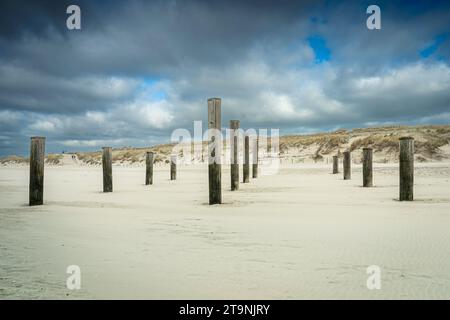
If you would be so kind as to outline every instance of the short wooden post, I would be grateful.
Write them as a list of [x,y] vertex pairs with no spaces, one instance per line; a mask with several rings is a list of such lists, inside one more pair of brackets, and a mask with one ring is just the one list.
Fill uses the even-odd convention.
[[259,138],[260,137],[256,136],[253,142],[253,155],[252,172],[252,176],[253,178],[257,178],[258,174],[258,164],[259,156],[258,158],[259,142]]
[[209,131],[209,138],[208,151],[209,155],[208,160],[209,192],[209,203],[210,205],[222,203],[221,181],[221,149],[220,147],[222,142],[221,135],[217,134],[221,131],[221,98],[210,98],[208,101],[208,129],[212,129]]
[[231,190],[233,191],[239,189],[239,156],[238,147],[239,147],[238,143],[239,139],[238,135],[238,131],[240,123],[239,120],[230,120],[230,127],[232,136],[231,137],[231,151],[230,149],[231,161],[230,169],[231,175]]
[[153,171],[154,153],[152,152],[147,152],[146,155],[146,172],[145,185],[152,185],[153,183]]
[[372,148],[363,148],[363,187],[372,187],[373,185],[373,167],[372,163],[373,153]]
[[339,173],[338,164],[338,156],[333,156],[333,174],[335,174]]
[[411,137],[401,137],[400,140],[400,149],[399,164],[400,180],[399,201],[413,201],[414,173],[414,139]]
[[176,180],[176,171],[177,159],[177,155],[171,155],[170,160],[170,180]]
[[351,161],[350,152],[348,151],[346,151],[343,153],[344,157],[343,162],[344,180],[350,180],[351,178]]
[[249,183],[250,165],[249,146],[249,136],[247,135],[245,136],[244,147],[244,155],[243,174],[243,183]]
[[112,170],[112,148],[110,147],[103,147],[102,161],[103,171],[103,192],[111,192],[113,191]]
[[45,137],[31,137],[30,156],[30,169],[29,192],[29,206],[42,205],[43,203],[44,174],[45,143]]

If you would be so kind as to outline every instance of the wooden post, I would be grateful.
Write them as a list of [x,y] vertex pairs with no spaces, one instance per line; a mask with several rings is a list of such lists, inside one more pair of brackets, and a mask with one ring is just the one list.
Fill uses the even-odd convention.
[[152,152],[147,152],[146,155],[146,173],[145,184],[148,185],[152,185],[153,183],[153,171],[154,153]]
[[102,163],[103,167],[103,192],[112,192],[113,190],[112,173],[112,148],[110,147],[103,147]]
[[373,167],[372,163],[373,153],[372,148],[363,148],[363,187],[372,187],[373,185]]
[[232,136],[231,137],[231,151],[230,149],[231,161],[230,169],[231,175],[231,190],[233,191],[239,189],[239,156],[238,147],[239,147],[238,143],[239,139],[238,135],[238,131],[240,123],[239,120],[230,120],[230,127]]
[[176,171],[177,159],[177,155],[171,155],[170,160],[170,180],[176,180]]
[[209,188],[209,204],[222,204],[221,180],[221,147],[222,140],[220,132],[221,128],[221,98],[210,98],[208,101],[208,129],[215,129],[214,132],[209,131],[209,138],[208,151],[209,155],[208,164]]
[[351,178],[351,162],[350,153],[349,151],[345,151],[343,154],[344,156],[343,162],[344,180],[350,180]]
[[29,192],[29,206],[42,205],[43,203],[44,172],[45,145],[45,137],[31,137],[30,156],[30,169]]
[[244,151],[244,155],[243,174],[243,183],[247,183],[249,182],[250,166],[249,147],[249,136],[247,135],[245,136]]
[[256,136],[253,142],[253,157],[252,172],[252,176],[253,178],[257,178],[258,174],[258,164],[259,156],[258,158],[259,144],[259,138],[260,137]]
[[333,156],[333,174],[335,174],[339,173],[338,164],[338,156]]
[[411,137],[403,137],[398,140],[400,140],[400,151],[399,164],[400,180],[399,201],[413,201],[414,173],[414,139]]

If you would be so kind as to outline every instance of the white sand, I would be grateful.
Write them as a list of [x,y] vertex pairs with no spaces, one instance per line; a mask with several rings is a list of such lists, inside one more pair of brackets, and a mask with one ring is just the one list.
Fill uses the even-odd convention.
[[[415,202],[398,202],[398,165],[376,165],[374,173],[375,188],[361,188],[361,166],[354,166],[352,181],[342,181],[342,175],[330,175],[331,165],[283,168],[278,175],[261,177],[241,186],[238,192],[229,192],[229,170],[223,171],[224,205],[207,206],[207,173],[205,168],[179,167],[177,181],[169,181],[168,167],[156,169],[154,186],[144,186],[144,168],[114,168],[114,193],[102,194],[101,168],[70,166],[46,168],[44,206],[28,207],[28,168],[0,167],[0,298],[139,298],[162,299],[168,298],[217,299],[245,298],[264,299],[343,298],[395,299],[399,298],[450,298],[450,164],[416,164]],[[66,267],[72,264],[80,265],[82,274],[82,288],[76,292],[66,289]],[[367,290],[366,285],[368,265],[380,265],[382,272],[382,290]]]

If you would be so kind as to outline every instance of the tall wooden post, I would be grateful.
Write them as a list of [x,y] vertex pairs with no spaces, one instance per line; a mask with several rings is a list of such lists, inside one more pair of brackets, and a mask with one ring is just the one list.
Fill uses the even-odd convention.
[[110,147],[103,147],[102,161],[103,171],[103,192],[111,192],[113,191],[112,170],[112,148]]
[[152,152],[147,152],[146,155],[146,173],[145,184],[148,185],[152,185],[153,183],[153,171],[154,153]]
[[401,137],[400,140],[400,149],[399,164],[400,180],[399,201],[413,201],[414,173],[414,139],[411,137]]
[[30,169],[29,192],[29,206],[39,205],[43,204],[44,173],[45,144],[45,137],[31,137],[30,156]]
[[258,164],[259,156],[258,158],[259,144],[259,137],[257,136],[255,136],[255,138],[253,142],[253,155],[252,172],[252,176],[253,178],[257,178],[258,174]]
[[338,156],[333,156],[333,174],[335,174],[339,173],[338,164]]
[[177,155],[171,155],[170,160],[170,180],[176,180],[176,173],[177,159]]
[[350,153],[349,151],[345,151],[343,154],[344,156],[343,162],[344,180],[350,180],[351,178],[351,162]]
[[220,132],[221,128],[221,98],[210,98],[208,101],[208,120],[209,138],[208,149],[209,157],[208,164],[209,186],[209,204],[222,204],[221,175],[221,148],[222,140]]
[[363,187],[372,187],[373,185],[373,167],[372,163],[373,153],[372,148],[363,148]]
[[238,143],[239,139],[238,135],[238,131],[240,123],[239,120],[230,120],[230,127],[232,136],[231,137],[231,148],[230,152],[231,160],[230,170],[231,174],[231,190],[233,191],[239,189],[239,154],[238,150],[239,146]]
[[249,146],[249,136],[247,135],[245,135],[244,146],[244,155],[243,174],[243,183],[248,183],[249,181],[250,169],[250,165]]

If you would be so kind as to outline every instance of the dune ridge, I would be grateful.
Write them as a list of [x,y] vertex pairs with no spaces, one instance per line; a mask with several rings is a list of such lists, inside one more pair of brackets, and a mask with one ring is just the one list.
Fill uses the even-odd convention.
[[[361,128],[303,135],[287,135],[279,137],[279,156],[282,164],[330,162],[332,156],[337,155],[341,158],[343,150],[352,150],[354,163],[360,163],[363,147],[372,147],[374,151],[374,163],[396,163],[399,148],[398,139],[403,136],[414,136],[416,149],[415,157],[418,162],[437,162],[450,160],[450,125],[423,125],[421,126],[392,126]],[[137,166],[145,166],[145,153],[152,150],[155,154],[155,164],[168,165],[175,143],[168,143],[142,148],[128,146],[113,149],[113,161],[114,165]],[[91,165],[96,166],[101,165],[101,151],[86,152],[70,151],[65,154],[47,154],[46,159],[46,165]],[[14,155],[0,158],[0,165],[23,165],[28,163],[28,158]],[[203,163],[206,158],[206,142],[203,142],[203,152],[201,157],[193,157],[189,160]],[[180,149],[178,155],[181,162],[186,157]],[[224,153],[227,150],[225,140]],[[270,137],[267,145],[270,147]],[[72,155],[75,156],[72,162]]]

